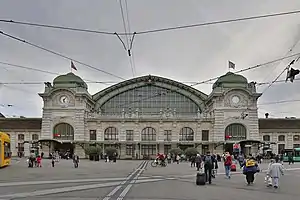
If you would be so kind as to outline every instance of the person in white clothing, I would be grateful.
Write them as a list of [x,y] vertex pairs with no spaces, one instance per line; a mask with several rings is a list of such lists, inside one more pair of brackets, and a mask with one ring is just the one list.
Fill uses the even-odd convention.
[[278,188],[279,186],[279,180],[282,175],[284,175],[284,170],[283,165],[279,162],[281,161],[277,159],[275,163],[271,164],[270,169],[269,168],[268,173],[272,178],[274,188]]
[[265,183],[266,183],[268,187],[272,187],[272,178],[270,174],[269,173],[270,169],[272,164],[276,162],[275,161],[274,159],[271,159],[271,161],[268,166],[268,168],[265,179]]

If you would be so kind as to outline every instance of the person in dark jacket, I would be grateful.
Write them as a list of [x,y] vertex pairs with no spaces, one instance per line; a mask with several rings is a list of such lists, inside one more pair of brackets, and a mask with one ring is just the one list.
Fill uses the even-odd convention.
[[211,156],[213,157],[213,163],[214,161],[213,166],[212,173],[212,177],[215,178],[217,174],[218,164],[217,156],[215,155]]
[[196,162],[195,161],[196,157],[197,156],[193,155],[190,157],[191,167],[195,167]]
[[208,183],[211,184],[212,178],[212,171],[213,167],[215,160],[214,162],[214,157],[209,153],[211,152],[206,152],[208,153],[205,155],[203,160],[204,164],[204,169],[206,176],[206,182],[210,182]]
[[255,160],[255,159],[251,154],[248,159],[247,158],[243,164],[243,174],[246,175],[246,180],[248,185],[253,184],[255,178],[254,176],[256,172],[257,174],[258,169],[258,165],[256,161]]

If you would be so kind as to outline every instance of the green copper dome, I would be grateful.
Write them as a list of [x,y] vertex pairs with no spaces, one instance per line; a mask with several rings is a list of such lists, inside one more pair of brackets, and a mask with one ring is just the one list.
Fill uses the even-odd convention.
[[82,87],[87,89],[88,87],[86,83],[78,76],[71,72],[70,73],[63,75],[61,75],[57,77],[53,80],[53,86],[56,87],[67,87],[65,88],[74,87]]
[[223,86],[225,85],[229,86],[243,85],[248,84],[248,82],[246,78],[244,76],[232,73],[233,72],[229,72],[219,78],[213,85],[213,89],[217,87]]

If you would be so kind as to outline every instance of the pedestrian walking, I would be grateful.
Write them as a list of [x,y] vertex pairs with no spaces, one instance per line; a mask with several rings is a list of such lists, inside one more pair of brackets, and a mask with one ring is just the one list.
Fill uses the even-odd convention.
[[283,166],[280,162],[279,164],[280,161],[277,160],[275,163],[271,164],[270,168],[268,172],[268,173],[272,178],[272,182],[275,189],[276,187],[276,190],[279,186],[279,180],[282,175],[284,175],[284,171]]
[[274,162],[275,164],[275,160],[273,159],[271,159],[270,163],[269,163],[265,178],[265,182],[268,187],[272,187],[272,178],[269,172],[270,172],[271,166]]
[[258,165],[257,162],[256,162],[254,157],[250,154],[249,158],[247,159],[246,160],[243,166],[243,174],[246,175],[246,180],[248,185],[253,184],[254,182],[255,176],[254,176],[256,172],[257,174],[258,169]]
[[202,160],[200,154],[196,154],[198,155],[195,157],[195,160],[197,171],[199,171],[201,167],[201,164]]
[[210,185],[212,182],[212,172],[214,160],[213,156],[211,155],[209,151],[208,151],[204,158],[204,169],[206,177],[206,182],[209,182]]
[[225,156],[224,166],[225,168],[225,174],[228,179],[230,179],[231,176],[230,175],[231,168],[232,162],[232,157],[228,151]]

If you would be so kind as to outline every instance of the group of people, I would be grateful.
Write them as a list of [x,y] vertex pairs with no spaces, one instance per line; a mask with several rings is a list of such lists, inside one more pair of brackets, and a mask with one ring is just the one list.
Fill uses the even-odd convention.
[[[204,168],[204,172],[206,177],[206,183],[207,181],[210,185],[213,177],[214,179],[217,172],[218,166],[218,161],[217,156],[207,152],[206,155],[202,155],[197,154],[197,155],[190,158],[191,163],[191,167],[196,167],[197,171]],[[237,157],[248,185],[254,184],[255,174],[261,171],[259,167],[260,162],[255,157],[250,154],[249,156],[241,158],[242,157]],[[279,187],[279,181],[280,177],[284,174],[284,168],[279,158],[275,156],[275,159],[271,159],[271,161],[268,167],[265,179],[268,187],[272,187],[277,188]],[[226,178],[230,179],[231,175],[232,165],[234,165],[234,157],[227,152],[222,155],[224,164],[225,174]]]

